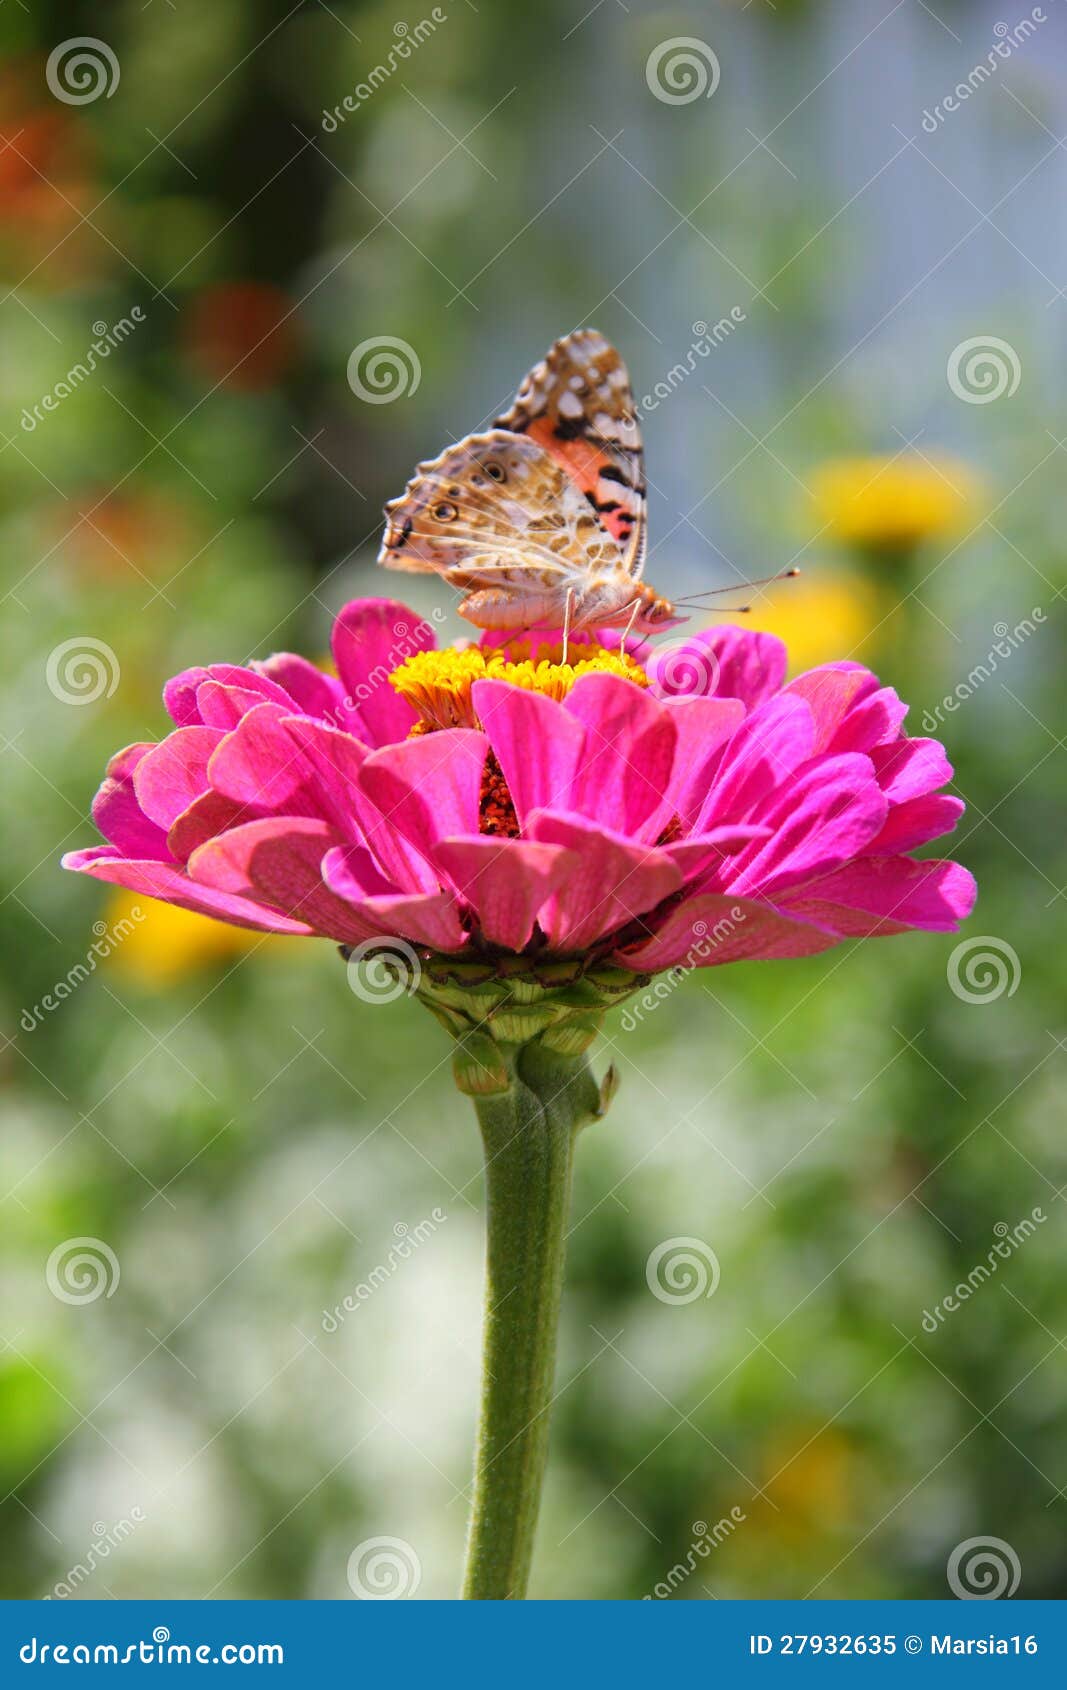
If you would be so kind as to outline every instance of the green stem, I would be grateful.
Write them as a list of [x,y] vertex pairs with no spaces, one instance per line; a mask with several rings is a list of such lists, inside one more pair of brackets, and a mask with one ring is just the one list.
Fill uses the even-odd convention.
[[600,1095],[583,1056],[561,1055],[539,1042],[500,1048],[508,1076],[507,1089],[474,1098],[485,1147],[487,1198],[487,1273],[482,1400],[464,1595],[468,1599],[516,1599],[525,1596],[544,1474],[562,1284],[574,1141],[579,1128],[601,1111]]

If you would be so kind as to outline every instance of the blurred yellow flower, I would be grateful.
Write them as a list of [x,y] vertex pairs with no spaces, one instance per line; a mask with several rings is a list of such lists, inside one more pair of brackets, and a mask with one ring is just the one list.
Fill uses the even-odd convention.
[[753,613],[745,618],[745,626],[777,635],[788,647],[790,671],[795,674],[827,661],[849,658],[871,662],[871,650],[862,648],[871,635],[885,632],[890,600],[873,584],[863,577],[839,575],[804,577],[774,586],[753,603]]
[[829,533],[842,543],[878,552],[905,552],[934,537],[946,537],[963,531],[968,521],[975,519],[981,500],[981,484],[973,472],[960,462],[946,458],[935,460],[912,455],[893,458],[859,457],[828,460],[815,471],[811,487],[820,519]]
[[770,1475],[764,1482],[765,1490],[781,1510],[799,1520],[813,1516],[834,1523],[847,1513],[854,1488],[855,1458],[851,1440],[831,1426],[805,1436],[805,1428],[798,1428],[770,1441],[763,1458]]
[[832,1426],[813,1430],[798,1424],[769,1440],[761,1454],[761,1495],[753,1499],[748,1512],[754,1539],[765,1534],[780,1542],[791,1540],[802,1542],[838,1529],[849,1520],[865,1481],[858,1452],[847,1435]]
[[277,945],[278,938],[229,925],[206,916],[118,888],[110,897],[105,913],[106,931],[114,936],[109,947],[106,965],[143,987],[164,988],[193,973],[232,962],[261,945]]

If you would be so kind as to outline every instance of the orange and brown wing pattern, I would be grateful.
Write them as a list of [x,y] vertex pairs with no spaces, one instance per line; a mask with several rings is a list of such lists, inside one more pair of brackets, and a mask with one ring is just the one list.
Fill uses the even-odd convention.
[[553,456],[594,507],[600,523],[619,543],[624,568],[638,577],[644,562],[646,520],[643,445],[628,372],[619,352],[594,329],[576,331],[554,343],[543,361],[527,375],[509,411],[497,421],[497,427],[529,436]]
[[568,586],[578,593],[597,571],[617,569],[622,560],[619,542],[601,526],[577,484],[537,442],[517,433],[497,430],[452,445],[437,458],[418,465],[403,495],[385,505],[386,529],[379,562],[388,567],[416,572],[436,572],[455,586],[506,586],[518,594],[540,593],[559,598],[561,609]]

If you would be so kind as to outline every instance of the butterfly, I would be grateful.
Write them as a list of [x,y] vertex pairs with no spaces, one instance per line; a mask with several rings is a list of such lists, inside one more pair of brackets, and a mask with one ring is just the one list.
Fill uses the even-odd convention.
[[385,505],[386,528],[378,563],[393,569],[435,573],[465,594],[458,613],[485,630],[562,629],[567,633],[615,627],[647,634],[679,623],[674,604],[641,579],[646,547],[646,498],[642,438],[628,372],[619,353],[596,330],[584,329],[560,338],[523,382],[512,405],[489,432],[468,436],[432,460],[419,464],[403,495]]

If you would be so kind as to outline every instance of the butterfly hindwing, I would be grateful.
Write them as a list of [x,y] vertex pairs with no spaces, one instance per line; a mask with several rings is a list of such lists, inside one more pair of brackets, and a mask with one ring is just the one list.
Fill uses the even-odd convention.
[[524,434],[542,446],[560,465],[589,501],[602,525],[620,544],[623,568],[638,577],[644,564],[646,517],[643,444],[628,372],[619,353],[595,330],[579,330],[555,342],[544,359],[527,375],[509,411],[496,422],[498,427]]
[[555,458],[525,435],[497,430],[465,439],[417,468],[403,495],[386,505],[387,528],[379,560],[388,567],[419,572],[437,572],[454,585],[469,588],[506,585],[521,593],[563,593],[570,584],[577,588],[599,570],[617,570],[623,558],[617,540],[601,527],[583,492]]

